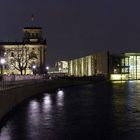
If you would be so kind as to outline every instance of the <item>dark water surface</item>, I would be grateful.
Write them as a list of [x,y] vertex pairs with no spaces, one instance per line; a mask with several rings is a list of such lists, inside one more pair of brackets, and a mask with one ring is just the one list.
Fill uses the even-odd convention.
[[81,139],[88,140],[140,140],[140,81],[127,82],[115,82],[111,84],[109,83],[100,83],[78,86],[68,87],[60,90],[48,92],[45,93],[24,103],[16,109],[11,117],[7,122],[7,123],[1,130],[0,136],[0,140],[77,140]]

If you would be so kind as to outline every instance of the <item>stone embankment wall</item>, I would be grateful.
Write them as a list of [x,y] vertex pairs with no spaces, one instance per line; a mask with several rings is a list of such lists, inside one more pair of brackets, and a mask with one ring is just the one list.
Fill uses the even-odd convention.
[[32,96],[36,95],[40,93],[43,93],[48,90],[56,88],[68,86],[73,85],[84,84],[88,82],[89,81],[84,81],[66,80],[52,80],[50,81],[33,81],[27,84],[24,83],[24,85],[20,84],[21,85],[11,86],[10,88],[3,90],[0,91],[0,120],[2,120],[7,113],[13,109],[16,105],[20,103],[24,100]]

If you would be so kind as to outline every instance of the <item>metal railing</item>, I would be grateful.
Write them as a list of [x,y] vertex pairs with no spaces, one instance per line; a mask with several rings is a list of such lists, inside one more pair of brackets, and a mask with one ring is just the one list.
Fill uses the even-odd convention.
[[5,92],[7,89],[23,85],[33,82],[37,80],[40,80],[44,78],[44,75],[3,75],[0,79],[0,93],[5,93]]

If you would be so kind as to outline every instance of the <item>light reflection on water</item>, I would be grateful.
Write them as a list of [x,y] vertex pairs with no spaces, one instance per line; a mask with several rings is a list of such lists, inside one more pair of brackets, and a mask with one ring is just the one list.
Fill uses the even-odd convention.
[[64,104],[64,100],[63,102],[64,98],[64,91],[62,89],[58,89],[57,94],[57,105],[59,106],[63,106]]
[[45,93],[43,98],[42,105],[42,113],[41,111],[42,115],[41,113],[42,116],[41,121],[42,123],[41,124],[42,128],[47,127],[47,128],[51,128],[51,127],[53,123],[53,119],[52,116],[53,118],[52,109],[52,102],[51,95],[49,93]]
[[74,87],[70,87],[63,89],[59,89],[50,94],[51,93],[45,93],[41,95],[37,98],[33,99],[26,103],[17,110],[16,114],[12,116],[5,126],[1,129],[0,140],[19,140],[22,136],[24,140],[70,140],[84,139],[88,140],[92,139],[97,140],[135,140],[140,140],[140,81],[118,81],[116,82],[112,82],[112,84],[106,83],[95,83],[93,84]]
[[120,83],[122,82],[114,83],[113,85],[113,89],[114,93],[113,96],[113,100],[114,112],[113,112],[115,120],[116,128],[116,134],[118,134],[118,138],[121,139],[131,140],[132,139],[136,140],[140,139],[140,134],[139,136],[140,130],[140,81],[127,81],[129,82]]
[[32,126],[37,124],[39,120],[40,116],[40,107],[38,106],[40,106],[38,101],[34,100],[30,102],[28,112],[28,120],[29,122]]
[[51,112],[51,107],[52,107],[51,103],[51,99],[49,94],[45,94],[44,99],[43,97],[43,102],[42,106],[44,114],[46,112],[47,114],[50,110]]
[[6,127],[4,127],[1,132],[0,136],[0,140],[11,140],[10,134],[11,130],[10,131],[8,126],[8,128]]
[[28,133],[27,134],[29,138],[30,137],[37,137],[38,135],[38,131],[40,130],[39,125],[41,116],[40,111],[40,103],[36,100],[32,100],[29,104],[28,112],[27,123],[28,127],[27,128],[27,133],[28,131],[29,133],[30,131],[30,135],[28,135]]

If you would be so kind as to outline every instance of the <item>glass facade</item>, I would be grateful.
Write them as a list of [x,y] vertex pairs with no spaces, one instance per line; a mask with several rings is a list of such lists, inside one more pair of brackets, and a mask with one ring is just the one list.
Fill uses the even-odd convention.
[[136,54],[132,54],[134,55],[130,55],[127,60],[125,57],[125,62],[128,63],[129,69],[128,78],[131,79],[140,79],[140,55]]
[[101,74],[105,75],[108,78],[110,78],[110,80],[135,80],[139,79],[140,81],[140,53],[125,53],[118,55],[117,54],[113,55],[109,55],[106,53],[99,53],[101,54],[96,54],[83,57],[78,59],[72,60],[69,63],[69,75],[78,76],[91,76]]
[[113,67],[114,72],[113,73],[112,75],[111,73],[111,80],[135,80],[140,79],[140,53],[126,53],[121,56],[120,57],[121,64],[117,68],[120,69],[120,72],[114,73],[116,72],[116,68],[115,68]]

